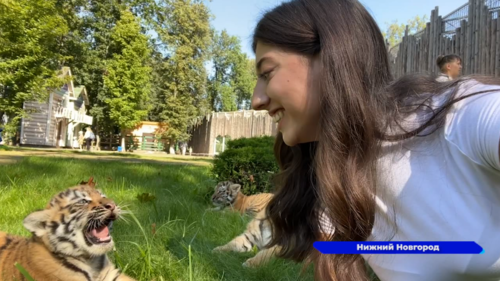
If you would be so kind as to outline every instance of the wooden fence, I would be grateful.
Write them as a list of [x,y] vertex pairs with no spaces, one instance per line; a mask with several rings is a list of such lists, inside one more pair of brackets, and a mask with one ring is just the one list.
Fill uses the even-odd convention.
[[430,20],[427,24],[425,29],[410,36],[407,29],[402,41],[399,45],[390,50],[393,76],[397,78],[410,73],[438,73],[436,62],[439,55],[455,54],[460,56],[463,60],[463,75],[480,74],[496,76],[500,76],[500,21],[498,17],[500,10],[500,0],[469,0],[469,2],[444,17],[438,16],[439,8],[432,9]]
[[245,111],[227,112],[215,112],[211,114],[197,118],[190,127],[191,140],[188,142],[188,146],[192,148],[192,155],[214,155],[224,150],[224,144],[226,140],[233,139],[246,138],[264,136],[275,136],[277,133],[277,125],[268,114],[266,111],[243,110]]

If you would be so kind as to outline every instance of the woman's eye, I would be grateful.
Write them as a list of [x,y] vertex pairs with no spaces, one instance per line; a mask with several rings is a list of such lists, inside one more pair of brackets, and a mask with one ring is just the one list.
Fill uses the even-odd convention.
[[259,78],[267,80],[269,78],[269,74],[273,71],[271,69],[270,71],[266,71],[266,72],[260,74],[259,77]]

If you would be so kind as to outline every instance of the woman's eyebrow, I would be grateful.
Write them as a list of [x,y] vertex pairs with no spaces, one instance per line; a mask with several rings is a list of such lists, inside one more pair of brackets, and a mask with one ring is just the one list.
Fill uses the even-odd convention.
[[272,58],[268,57],[269,56],[265,56],[260,59],[259,60],[256,65],[256,70],[258,74],[260,71],[260,69],[263,63],[267,61],[272,61]]

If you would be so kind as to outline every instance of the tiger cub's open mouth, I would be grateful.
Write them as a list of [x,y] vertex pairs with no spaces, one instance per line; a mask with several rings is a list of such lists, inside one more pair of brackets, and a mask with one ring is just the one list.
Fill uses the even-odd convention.
[[86,231],[84,231],[84,235],[88,242],[95,244],[103,244],[111,242],[112,239],[111,236],[112,227],[114,219],[109,218],[102,221],[90,220],[86,228]]

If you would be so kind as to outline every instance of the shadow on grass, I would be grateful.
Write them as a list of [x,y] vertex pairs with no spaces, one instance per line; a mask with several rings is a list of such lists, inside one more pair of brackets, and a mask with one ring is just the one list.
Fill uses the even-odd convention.
[[212,161],[211,157],[184,156],[176,154],[174,155],[164,153],[143,151],[138,150],[134,153],[128,152],[121,152],[105,150],[98,151],[91,151],[75,149],[61,148],[60,149],[48,147],[41,147],[19,146],[12,146],[0,145],[0,150],[9,151],[16,151],[20,152],[27,151],[37,151],[52,152],[72,154],[95,155],[101,155],[122,157],[141,158],[145,157],[162,158],[167,158],[186,161],[186,160],[195,161]]
[[97,155],[116,156],[125,157],[140,158],[140,156],[130,153],[121,153],[109,151],[102,151],[98,152],[86,151],[87,150],[80,151],[77,149],[71,150],[73,149],[63,149],[39,147],[19,146],[10,146],[0,145],[0,150],[8,151],[27,152],[34,151],[53,152],[69,154]]

